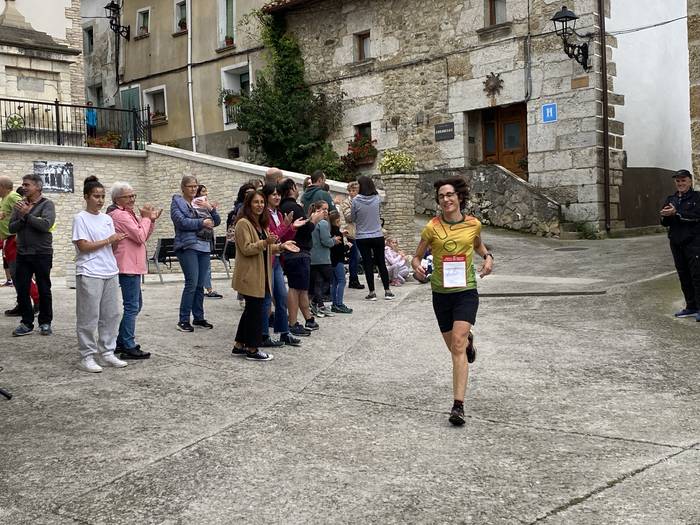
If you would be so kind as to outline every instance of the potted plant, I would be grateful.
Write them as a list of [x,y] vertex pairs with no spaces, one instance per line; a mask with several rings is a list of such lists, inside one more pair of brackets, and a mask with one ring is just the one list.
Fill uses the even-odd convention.
[[240,92],[230,89],[222,88],[219,92],[218,100],[217,105],[220,106],[225,105],[226,107],[235,105],[239,103],[241,99]]
[[186,18],[181,18],[178,22],[178,26],[181,31],[183,31],[187,30],[187,22]]
[[164,121],[167,119],[166,115],[164,111],[156,110],[155,111],[151,113],[151,121],[155,123]]
[[371,165],[376,158],[378,151],[375,145],[377,140],[372,140],[371,137],[357,133],[356,133],[352,140],[348,142],[348,152],[346,156],[350,160],[357,166],[366,165]]
[[226,35],[225,38],[225,45],[226,47],[233,46],[234,42],[234,40],[233,36],[229,35]]

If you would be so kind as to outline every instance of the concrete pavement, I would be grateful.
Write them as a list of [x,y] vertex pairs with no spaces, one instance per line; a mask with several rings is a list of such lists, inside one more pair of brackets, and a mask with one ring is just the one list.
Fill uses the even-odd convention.
[[[0,523],[453,523],[599,523],[700,524],[700,390],[698,386],[700,322],[672,319],[681,299],[664,236],[596,241],[557,241],[485,229],[484,238],[496,255],[496,273],[480,283],[482,298],[477,325],[478,360],[472,368],[466,406],[467,424],[459,430],[446,423],[451,400],[451,363],[434,321],[427,285],[408,284],[396,290],[397,301],[365,303],[362,291],[348,290],[348,302],[355,314],[320,320],[321,328],[300,347],[277,350],[271,363],[252,363],[229,355],[240,310],[226,280],[215,282],[226,298],[205,303],[215,330],[184,334],[174,330],[181,283],[157,284],[157,277],[149,276],[138,330],[141,346],[155,354],[151,360],[93,375],[75,370],[74,291],[55,285],[55,336],[9,337],[15,319],[0,318],[0,385],[14,392],[12,401],[0,401]],[[0,304],[10,306],[13,290],[0,288]]]

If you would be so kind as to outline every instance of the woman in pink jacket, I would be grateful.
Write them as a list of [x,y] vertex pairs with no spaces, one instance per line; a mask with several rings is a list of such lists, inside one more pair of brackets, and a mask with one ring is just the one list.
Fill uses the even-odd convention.
[[120,324],[116,347],[116,353],[123,359],[146,359],[150,357],[150,353],[142,351],[140,347],[135,341],[135,331],[136,319],[142,307],[141,276],[147,273],[146,243],[153,231],[156,219],[161,215],[163,209],[157,210],[150,204],[143,205],[138,214],[134,211],[136,195],[132,187],[127,182],[115,182],[111,189],[111,196],[114,203],[109,214],[112,218],[116,232],[127,234],[126,238],[113,246],[114,253],[119,271],[119,280],[123,303],[123,314]]

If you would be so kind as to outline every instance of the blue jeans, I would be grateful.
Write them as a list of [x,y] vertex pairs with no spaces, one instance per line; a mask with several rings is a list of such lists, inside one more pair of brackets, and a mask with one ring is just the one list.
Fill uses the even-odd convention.
[[350,282],[359,282],[358,271],[360,253],[357,244],[356,240],[351,240],[352,244],[350,251],[348,265]]
[[120,348],[132,349],[136,346],[135,335],[136,319],[142,308],[141,275],[135,275],[119,274],[119,283],[121,288],[121,292],[123,305],[123,315],[119,326],[119,330],[116,345]]
[[331,284],[331,297],[333,306],[338,306],[343,305],[345,282],[345,269],[343,263],[338,263],[333,268]]
[[285,284],[283,271],[278,257],[274,257],[272,279],[273,283],[272,296],[267,292],[263,305],[262,333],[263,337],[269,337],[269,313],[273,295],[275,304],[274,325],[274,332],[282,334],[289,332],[287,305],[287,289]]
[[204,320],[204,314],[203,304],[204,298],[204,288],[207,277],[210,271],[210,253],[198,251],[193,249],[187,249],[183,250],[179,250],[176,254],[185,277],[185,285],[182,293],[179,311],[179,322],[190,322],[190,314],[192,314],[195,320]]

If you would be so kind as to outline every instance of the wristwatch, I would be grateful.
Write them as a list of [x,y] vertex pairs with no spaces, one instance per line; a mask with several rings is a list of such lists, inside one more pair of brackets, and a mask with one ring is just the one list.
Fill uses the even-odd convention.
[[489,258],[489,256],[493,259],[491,260],[495,260],[493,254],[491,252],[487,252],[483,257],[484,261],[488,256]]

